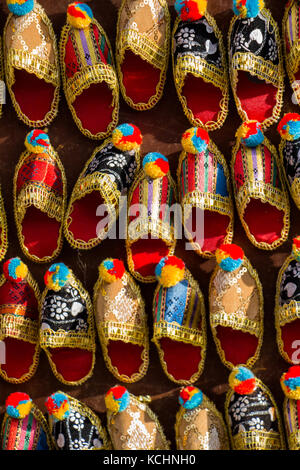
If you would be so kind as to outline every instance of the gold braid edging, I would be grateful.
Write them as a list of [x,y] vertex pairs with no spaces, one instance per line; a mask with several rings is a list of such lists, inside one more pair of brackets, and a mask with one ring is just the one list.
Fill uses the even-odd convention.
[[[161,98],[163,93],[167,73],[170,50],[170,16],[168,6],[165,0],[158,0],[163,4],[166,21],[166,35],[165,40],[163,58],[162,56],[163,63],[159,61],[161,66],[158,66],[157,58],[153,64],[154,59],[153,54],[153,47],[155,50],[155,57],[157,53],[157,46],[145,38],[143,36],[143,47],[140,47],[138,37],[137,39],[137,43],[131,33],[130,39],[124,40],[126,36],[126,32],[120,32],[120,16],[126,0],[123,0],[118,12],[116,44],[116,63],[120,89],[123,97],[127,104],[134,109],[141,111],[148,110],[154,107]],[[134,103],[132,99],[127,94],[123,81],[123,76],[121,66],[126,49],[131,49],[135,54],[139,55],[148,62],[161,70],[160,79],[156,87],[156,93],[151,97],[147,103]]]
[[2,261],[5,256],[8,246],[8,231],[6,214],[1,190],[1,184],[0,186],[0,230],[1,228],[0,237],[1,242],[0,247],[0,261]]

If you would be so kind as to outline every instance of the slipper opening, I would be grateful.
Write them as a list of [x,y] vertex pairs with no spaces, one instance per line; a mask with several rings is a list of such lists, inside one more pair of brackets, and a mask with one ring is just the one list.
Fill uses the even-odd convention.
[[279,210],[274,206],[268,203],[263,203],[261,200],[252,198],[244,211],[244,219],[251,233],[257,242],[271,244],[282,237],[282,232],[284,225],[284,212]]
[[88,376],[92,369],[93,365],[93,352],[82,349],[76,348],[67,348],[64,347],[60,348],[48,348],[51,355],[51,359],[55,366],[58,373],[62,376],[65,381],[72,382],[76,382],[81,380]]
[[[197,243],[201,246],[202,252],[207,251],[213,253],[220,245],[224,243],[225,238],[227,235],[227,230],[230,223],[230,219],[229,216],[221,214],[215,211],[209,210],[203,210],[193,206],[192,212],[185,225],[188,232],[194,235],[193,242]],[[200,224],[204,226],[202,228],[199,232]]]
[[145,347],[130,343],[126,343],[122,341],[109,341],[107,347],[108,351],[108,355],[111,361],[113,367],[116,367],[120,375],[125,375],[130,378],[134,374],[140,373],[139,372],[143,362],[142,355],[144,348]]
[[30,367],[33,365],[36,348],[36,345],[16,338],[8,337],[3,340],[5,347],[5,363],[1,365],[1,369],[6,372],[7,376],[11,378],[19,379],[30,371]]
[[238,330],[234,330],[229,327],[224,327],[220,325],[216,327],[216,333],[217,337],[221,344],[221,348],[223,349],[226,361],[229,362],[235,366],[241,364],[246,364],[248,360],[254,356],[258,346],[258,338],[254,335]]
[[199,364],[201,360],[201,347],[173,340],[169,338],[160,338],[160,345],[164,355],[164,360],[167,366],[168,373],[172,375],[177,380],[184,380],[189,381],[193,375],[197,373],[199,368]]
[[297,319],[288,323],[281,327],[281,334],[283,345],[283,349],[286,353],[290,359],[292,363],[296,364],[300,364],[300,355],[299,351],[300,341],[300,319]]
[[134,267],[134,271],[138,273],[144,277],[155,276],[155,270],[156,266],[162,258],[168,255],[170,250],[167,244],[163,240],[156,238],[150,238],[150,234],[148,239],[140,239],[133,243],[130,248]]

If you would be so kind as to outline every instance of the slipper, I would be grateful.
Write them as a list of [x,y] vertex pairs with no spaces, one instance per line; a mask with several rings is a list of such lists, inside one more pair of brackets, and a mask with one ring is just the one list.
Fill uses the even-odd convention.
[[300,396],[300,366],[291,366],[289,370],[282,375],[280,381],[282,389],[285,395],[283,406],[283,413],[288,446],[289,450],[300,450],[300,422],[299,418],[300,402],[299,404]]
[[162,96],[165,83],[169,60],[170,22],[170,17],[167,0],[155,0],[151,3],[138,0],[123,0],[118,13],[116,48],[116,62],[121,92],[124,99],[128,105],[137,110],[147,110],[153,108]]
[[145,376],[148,368],[149,358],[149,345],[147,321],[144,302],[141,295],[140,289],[131,276],[125,269],[123,262],[118,259],[107,258],[99,265],[99,277],[94,288],[94,308],[96,325],[105,362],[111,373],[119,380],[130,383],[136,382]]
[[144,397],[142,396],[137,397],[129,393],[125,387],[117,385],[108,390],[105,396],[105,403],[107,411],[107,426],[111,439],[114,450],[170,450],[169,443],[166,438],[157,417],[148,405],[151,400],[149,396]]
[[183,134],[181,142],[183,150],[180,155],[179,163],[177,172],[179,193],[183,215],[183,222],[186,236],[193,249],[201,256],[208,258],[213,256],[216,249],[222,244],[231,243],[233,236],[233,206],[230,182],[230,175],[225,158],[210,139],[206,131],[200,128],[190,128]]
[[39,318],[38,308],[40,297],[40,292],[37,284],[30,274],[26,265],[18,258],[11,258],[3,264],[3,274],[0,278],[0,337],[2,346],[1,350],[5,355],[3,363],[0,364],[0,376],[8,382],[17,384],[22,383],[32,378],[36,371],[38,365],[40,349],[38,340]]
[[63,242],[63,222],[66,206],[67,186],[64,168],[57,153],[50,143],[48,135],[39,130],[32,130],[26,137],[25,141],[26,151],[22,153],[15,170],[14,181],[14,212],[20,246],[25,255],[33,261],[41,263],[52,261],[60,253]]
[[290,226],[290,209],[288,195],[285,187],[284,180],[276,149],[263,134],[261,126],[257,121],[248,121],[243,123],[236,133],[237,139],[232,151],[232,159],[231,164],[233,187],[238,214],[247,236],[254,246],[266,250],[272,250],[278,247],[287,240]]
[[98,416],[88,407],[85,404],[61,391],[58,391],[47,398],[45,403],[48,413],[48,418],[51,437],[54,449],[67,451],[72,450],[108,450],[112,448],[107,437],[107,434]]
[[229,450],[229,443],[227,429],[221,413],[217,409],[214,404],[199,388],[192,386],[187,386],[181,389],[179,396],[179,404],[181,405],[176,415],[176,420],[175,429],[177,450]]
[[51,439],[47,423],[43,414],[33,402],[31,398],[25,393],[19,392],[15,392],[10,394],[6,400],[5,405],[6,410],[2,424],[1,437],[1,450],[8,450],[21,451],[30,450],[52,450]]
[[168,256],[159,262],[155,271],[159,283],[154,293],[153,308],[154,324],[153,341],[156,345],[163,370],[169,379],[176,383],[187,385],[199,379],[204,367],[207,343],[204,299],[197,282],[186,268],[182,260],[174,256]]
[[176,242],[173,217],[171,207],[176,201],[176,188],[175,183],[169,172],[169,163],[167,158],[160,153],[155,152],[146,154],[143,160],[143,167],[137,175],[130,189],[128,199],[128,231],[126,240],[127,262],[131,273],[138,281],[148,283],[155,282],[155,268],[160,259],[174,253]]
[[83,383],[92,376],[95,360],[95,336],[92,304],[88,293],[83,287],[80,281],[76,279],[72,271],[64,263],[56,263],[51,266],[45,274],[44,279],[46,287],[42,294],[41,301],[41,312],[40,345],[47,355],[52,371],[58,380],[67,385],[78,385]]
[[93,16],[92,10],[86,3],[75,2],[68,5],[67,14],[67,23],[62,30],[60,42],[60,57],[63,86],[66,99],[74,120],[80,131],[86,136],[92,139],[102,139],[108,136],[117,124],[119,112],[119,89],[112,51],[108,38],[104,30]]
[[291,87],[294,92],[293,98],[295,99],[294,104],[300,104],[300,48],[299,25],[299,0],[291,0],[286,3],[282,25],[282,31],[284,52],[286,67]]
[[292,364],[300,363],[299,350],[300,318],[300,284],[299,280],[300,272],[300,237],[293,238],[292,254],[287,257],[279,271],[276,285],[275,308],[275,323],[277,335],[277,342],[280,353],[285,360]]
[[172,33],[173,50],[172,55],[173,73],[176,90],[186,116],[192,125],[203,127],[209,130],[216,130],[222,126],[228,114],[229,90],[228,73],[226,55],[222,34],[214,19],[206,10],[208,0],[176,0],[174,5],[178,15]]
[[0,188],[0,261],[2,261],[6,254],[8,247],[8,234],[7,219],[5,210],[4,203],[1,191],[1,185]]
[[245,256],[243,251],[239,246],[233,244],[220,246],[216,252],[216,260],[218,264],[213,273],[210,280],[209,292],[210,323],[218,354],[223,364],[231,369],[239,364],[244,364],[250,367],[255,363],[259,356],[263,339],[263,320],[264,312],[262,287],[257,273]]
[[64,225],[65,236],[73,248],[90,249],[100,244],[103,239],[107,237],[109,231],[118,217],[122,204],[122,196],[126,196],[128,190],[140,165],[140,146],[142,142],[142,136],[139,129],[132,124],[121,124],[113,132],[112,137],[108,139],[100,146],[95,149],[92,155],[85,165],[73,189],[66,214]]
[[283,172],[285,176],[286,183],[288,187],[292,198],[299,210],[300,208],[300,131],[300,115],[295,113],[287,113],[280,122],[277,128],[278,131],[281,136],[281,141],[279,147],[279,153],[281,161],[281,165],[284,171]]
[[285,450],[285,443],[282,423],[278,408],[270,391],[250,370],[241,366],[232,370],[229,377],[229,384],[231,388],[227,393],[225,404],[225,414],[232,450]]
[[10,12],[4,30],[4,55],[6,83],[14,107],[19,118],[26,124],[32,127],[43,127],[49,125],[57,115],[59,98],[60,84],[58,53],[55,34],[50,20],[41,5],[35,0],[7,0],[7,5]]

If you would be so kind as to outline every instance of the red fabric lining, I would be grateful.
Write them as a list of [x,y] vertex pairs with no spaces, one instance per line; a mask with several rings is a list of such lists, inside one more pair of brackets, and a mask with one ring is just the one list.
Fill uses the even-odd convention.
[[5,364],[1,364],[1,369],[6,372],[8,377],[18,379],[29,372],[30,367],[33,363],[34,354],[35,354],[36,345],[25,341],[14,338],[7,337],[3,340],[5,344]]
[[238,330],[233,330],[232,328],[228,327],[217,326],[216,329],[217,338],[219,339],[222,348],[224,352],[226,360],[234,365],[246,364],[249,359],[254,356],[258,346],[258,338],[250,333],[246,333],[242,331]]
[[33,206],[30,206],[27,210],[22,223],[22,234],[24,237],[24,245],[27,247],[30,254],[42,258],[46,256],[52,256],[58,245],[58,240],[61,223],[54,218],[50,217],[45,213]]
[[160,239],[154,238],[150,238],[148,239],[140,239],[133,243],[131,246],[132,259],[134,264],[134,270],[144,277],[151,276],[155,276],[155,270],[156,266],[161,259],[169,254],[169,249],[164,241]]
[[166,363],[168,372],[177,380],[190,380],[193,374],[198,373],[199,364],[201,360],[201,347],[192,345],[177,341],[175,341],[169,338],[161,338],[160,341],[161,348],[164,354],[164,360]]
[[[300,356],[297,352],[299,349],[300,343],[299,345],[300,337],[300,318],[293,321],[284,325],[281,329],[281,333],[284,351],[286,352],[292,362],[294,358],[294,363],[300,360]],[[295,353],[295,358],[292,357]]]
[[107,348],[108,348],[108,356],[110,357],[112,365],[117,368],[120,375],[125,375],[131,377],[134,373],[138,373],[143,361],[141,356],[144,348],[135,344],[130,343],[126,343],[122,341],[109,341]]
[[54,98],[55,90],[54,85],[50,84],[34,75],[22,70],[14,69],[15,79],[14,85],[12,86],[12,90],[23,114],[33,121],[43,120],[48,112],[51,110],[51,106]]
[[[196,221],[202,223],[203,211],[204,213],[203,223],[204,225],[203,240],[202,251],[208,251],[214,253],[217,248],[223,243],[225,238],[227,234],[227,229],[230,222],[230,218],[228,216],[217,213],[219,212],[213,211],[204,210],[194,207],[193,206],[191,215],[186,223],[186,228],[192,227],[192,234],[196,233]],[[197,235],[195,235],[192,241],[197,241]],[[198,235],[198,240],[199,244],[202,241]]]
[[244,219],[250,230],[257,242],[265,242],[270,244],[281,238],[281,234],[284,224],[284,212],[279,210],[274,206],[268,203],[264,203],[257,199],[252,198],[246,208],[244,214]]
[[64,380],[71,382],[75,382],[80,380],[87,376],[91,370],[93,361],[93,352],[82,349],[76,348],[64,348],[49,348],[52,360],[56,366],[57,372],[63,376]]
[[133,103],[148,103],[151,97],[156,95],[156,88],[160,80],[160,70],[156,68],[131,51],[130,50],[126,50],[123,62],[121,66],[121,70],[123,75],[123,84],[125,88],[127,96],[132,99]]

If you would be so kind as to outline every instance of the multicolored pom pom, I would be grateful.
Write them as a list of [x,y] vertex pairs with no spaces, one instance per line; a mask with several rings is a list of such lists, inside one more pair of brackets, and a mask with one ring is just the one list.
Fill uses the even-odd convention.
[[235,14],[235,15],[239,16],[243,18],[255,18],[264,7],[264,0],[233,0],[233,10]]
[[185,265],[182,260],[175,256],[168,256],[161,259],[157,265],[155,271],[155,275],[159,282],[163,287],[168,288],[174,286],[178,283],[183,280],[185,271]]
[[160,178],[166,175],[169,171],[169,164],[168,160],[165,156],[160,153],[156,152],[151,152],[146,155],[143,160],[143,167],[146,175],[152,179]]
[[127,389],[123,386],[121,386],[117,385],[109,389],[105,396],[105,403],[107,410],[112,411],[110,412],[116,413],[124,411],[128,406],[130,402],[130,395]]
[[234,244],[223,244],[215,251],[216,260],[221,269],[228,272],[232,272],[237,269],[242,265],[244,257],[244,253],[242,249],[238,246]]
[[296,400],[300,400],[300,366],[291,366],[288,371],[281,376],[280,382],[284,393],[288,398]]
[[142,135],[140,129],[136,126],[132,124],[125,123],[120,125],[115,128],[112,134],[112,142],[115,147],[123,151],[129,151],[137,149],[141,146],[142,140]]
[[49,136],[47,134],[40,130],[35,129],[28,133],[25,140],[25,145],[28,151],[33,153],[38,154],[46,153],[50,144]]
[[20,258],[16,257],[8,260],[4,263],[3,268],[3,272],[6,279],[12,282],[18,283],[23,281],[26,277],[28,273],[28,268],[26,264],[22,262]]
[[242,395],[248,395],[253,393],[256,388],[257,383],[256,382],[256,378],[252,372],[252,371],[247,368],[243,366],[239,366],[234,368],[231,372],[229,376],[229,385],[237,394]]
[[292,251],[292,255],[299,263],[300,261],[300,236],[298,236],[293,239]]
[[103,280],[104,281],[108,283],[112,283],[122,278],[125,272],[125,267],[123,261],[118,259],[108,258],[103,261],[102,262],[99,267],[99,271],[100,275]]
[[44,277],[44,281],[47,288],[51,290],[58,291],[69,281],[71,276],[71,272],[69,268],[63,263],[56,263],[52,265],[51,265],[47,272],[45,273]]
[[196,127],[192,127],[186,131],[182,136],[181,143],[183,148],[187,153],[196,154],[201,153],[207,149],[209,142],[209,136],[206,130],[201,128]]
[[180,391],[179,398],[179,404],[184,408],[188,410],[191,410],[202,404],[203,399],[203,394],[201,390],[196,387],[192,386],[186,386]]
[[60,421],[66,419],[70,414],[70,403],[68,397],[62,392],[56,392],[47,398],[45,405],[48,411],[49,415],[49,416],[53,416],[55,419]]
[[261,124],[255,120],[248,120],[243,123],[239,128],[236,133],[236,137],[239,139],[242,144],[246,146],[251,148],[256,147],[261,144],[264,140],[264,136],[262,130]]
[[204,15],[206,11],[207,7],[207,0],[175,0],[174,6],[177,13],[182,21],[195,21],[201,19]]
[[34,6],[34,0],[7,0],[7,5],[10,12],[17,16],[22,16],[27,14],[33,10]]
[[77,29],[83,29],[87,28],[90,24],[93,18],[93,13],[91,9],[87,4],[79,2],[73,2],[68,6],[67,13],[67,20],[69,24],[73,27]]
[[300,137],[300,115],[296,113],[287,113],[281,120],[278,125],[277,129],[279,133],[283,139],[291,141],[298,140]]
[[32,400],[28,394],[20,392],[15,392],[10,394],[6,400],[5,404],[6,412],[10,417],[15,418],[22,419],[26,417],[30,413],[32,406]]

